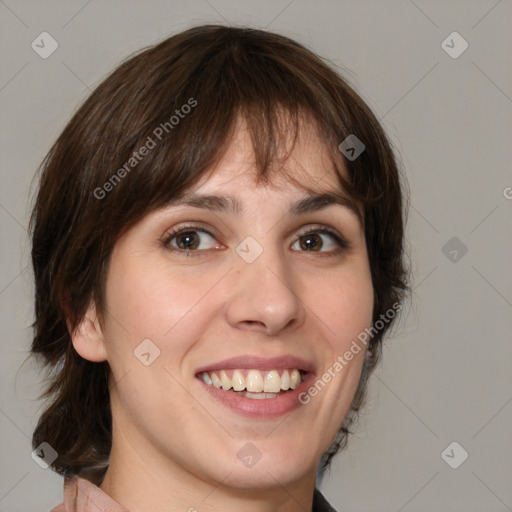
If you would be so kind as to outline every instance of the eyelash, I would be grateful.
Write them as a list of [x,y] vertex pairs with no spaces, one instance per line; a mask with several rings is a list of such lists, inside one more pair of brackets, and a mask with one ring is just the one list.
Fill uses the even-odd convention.
[[[178,235],[183,232],[191,231],[198,232],[202,232],[207,234],[211,237],[215,239],[215,235],[205,228],[195,225],[185,225],[173,229],[164,235],[162,242],[166,249],[181,256],[198,256],[207,250],[186,250],[177,248],[170,246],[170,242]],[[312,228],[299,234],[298,239],[311,234],[325,234],[330,235],[339,247],[336,250],[328,252],[318,252],[321,257],[330,257],[337,256],[341,251],[345,251],[351,248],[351,244],[343,237],[336,232],[326,227],[319,227],[317,228]],[[316,252],[318,251],[297,251],[300,252]]]

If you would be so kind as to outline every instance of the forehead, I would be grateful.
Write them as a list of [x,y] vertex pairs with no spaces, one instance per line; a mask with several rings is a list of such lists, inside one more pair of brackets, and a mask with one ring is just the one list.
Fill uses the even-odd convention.
[[250,195],[256,186],[260,189],[278,190],[282,195],[296,194],[305,190],[317,192],[342,192],[338,176],[332,161],[332,157],[325,143],[321,140],[313,123],[305,121],[301,123],[296,140],[292,139],[293,130],[286,130],[286,124],[277,138],[278,146],[275,159],[270,166],[269,180],[263,185],[257,183],[258,168],[253,147],[254,142],[244,120],[239,117],[228,147],[217,164],[204,175],[193,188],[194,192],[235,191],[242,196],[244,192]]
[[342,206],[351,212],[363,227],[364,217],[361,207],[343,190],[337,173],[342,172],[346,178],[346,167],[336,172],[331,155],[312,125],[302,127],[296,140],[285,140],[282,147],[277,151],[278,155],[270,170],[270,179],[263,184],[258,181],[258,167],[255,161],[252,139],[244,123],[240,123],[221,159],[195,186],[188,189],[168,206],[190,206],[218,211],[231,212],[241,216],[249,205],[254,205],[253,210],[262,212],[275,208],[284,208],[293,216],[303,215],[334,205]]

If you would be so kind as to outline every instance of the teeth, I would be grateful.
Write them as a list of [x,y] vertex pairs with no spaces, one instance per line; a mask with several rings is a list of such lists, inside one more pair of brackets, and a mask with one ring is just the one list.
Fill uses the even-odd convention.
[[[217,375],[217,374],[212,372],[212,374],[210,375],[212,383],[213,383],[213,386],[220,389],[222,386],[222,382],[218,376]],[[208,376],[209,375],[207,372],[203,372],[202,376],[206,375]],[[206,380],[205,382],[208,384],[208,383]],[[204,376],[203,379],[204,381]]]
[[272,370],[267,372],[264,381],[264,392],[276,393],[281,390],[281,378],[276,370]]
[[[213,385],[213,383],[212,379],[208,373],[207,372],[203,372],[201,376],[202,379],[205,383],[209,385]],[[215,376],[216,378],[216,375]]]
[[290,387],[291,389],[295,389],[300,385],[301,381],[301,377],[300,373],[297,369],[293,369],[291,373],[290,378]]
[[222,389],[226,391],[230,390],[232,386],[232,382],[227,375],[223,369],[220,373],[220,377],[222,388]]
[[241,391],[245,389],[245,380],[242,374],[239,370],[235,370],[232,379],[231,379],[234,391]]
[[279,393],[264,393],[260,392],[256,393],[246,392],[241,392],[240,394],[245,397],[253,399],[262,399],[275,398],[280,395],[277,394]]
[[301,372],[297,369],[285,369],[280,376],[278,370],[274,370],[262,371],[254,369],[246,370],[236,369],[231,371],[232,377],[230,378],[226,370],[214,372],[202,372],[201,379],[208,385],[227,391],[232,390],[249,398],[254,398],[258,399],[267,398],[274,398],[279,392],[297,388],[301,384],[302,380]]
[[246,381],[245,383],[247,391],[257,393],[264,391],[264,381],[260,371],[254,370],[250,370],[247,375]]
[[290,387],[290,376],[288,370],[284,370],[284,371],[281,377],[281,389],[284,390],[288,390]]

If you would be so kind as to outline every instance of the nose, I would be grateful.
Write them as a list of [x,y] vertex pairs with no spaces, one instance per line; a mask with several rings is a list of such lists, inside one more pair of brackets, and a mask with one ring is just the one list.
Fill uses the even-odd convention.
[[240,259],[237,263],[230,289],[227,307],[227,320],[230,325],[238,329],[262,332],[268,336],[274,336],[286,329],[293,329],[302,325],[305,319],[305,306],[299,296],[298,283],[298,276],[293,272],[293,268],[276,253],[266,249],[254,262],[248,263]]

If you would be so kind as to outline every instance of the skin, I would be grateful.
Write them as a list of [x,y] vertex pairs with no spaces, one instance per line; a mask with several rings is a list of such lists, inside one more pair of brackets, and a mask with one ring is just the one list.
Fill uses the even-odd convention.
[[[241,214],[175,205],[149,214],[125,233],[116,244],[109,264],[106,286],[106,308],[101,323],[93,304],[72,339],[79,355],[94,362],[107,360],[111,368],[111,398],[113,421],[113,440],[110,466],[100,488],[133,512],[193,510],[296,511],[311,510],[317,464],[343,422],[358,384],[365,354],[362,349],[312,401],[279,418],[246,418],[211,398],[194,375],[197,368],[223,359],[246,354],[267,357],[291,354],[314,362],[319,377],[372,321],[373,292],[363,227],[356,213],[338,203],[295,218],[289,214],[290,205],[308,193],[277,174],[270,185],[255,187],[252,145],[241,121],[229,148],[213,172],[194,187],[194,192],[236,196],[243,207]],[[305,126],[284,168],[316,192],[341,191],[327,154],[312,126]],[[191,222],[214,233],[214,238],[196,228],[195,240],[201,243],[192,255],[177,254],[177,238],[166,246],[162,241],[172,228]],[[305,250],[303,231],[328,226],[346,238],[351,247],[343,250],[330,235],[317,234],[315,250]],[[147,367],[134,356],[133,350],[147,337],[160,349],[160,356]],[[247,263],[234,250],[248,235],[254,238],[264,251],[253,263]],[[239,461],[236,453],[250,441],[263,455],[250,469]]]

